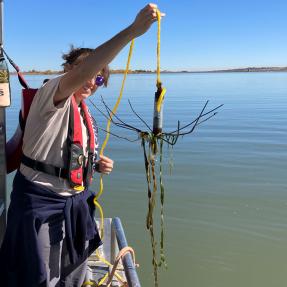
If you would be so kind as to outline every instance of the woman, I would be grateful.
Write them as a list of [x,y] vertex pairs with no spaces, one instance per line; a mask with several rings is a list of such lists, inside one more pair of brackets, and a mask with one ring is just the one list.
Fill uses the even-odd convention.
[[108,82],[108,65],[127,43],[146,32],[157,19],[155,4],[148,4],[138,14],[132,24],[111,39],[94,50],[85,48],[79,49],[73,49],[64,57],[65,61],[64,66],[65,74],[47,82],[39,89],[32,103],[26,124],[23,142],[23,157],[20,169],[15,176],[8,215],[7,229],[0,253],[0,278],[2,286],[21,286],[25,287],[52,286],[81,286],[84,280],[87,262],[87,258],[101,243],[92,215],[94,210],[92,202],[93,195],[88,189],[94,170],[108,175],[113,169],[113,161],[104,155],[95,162],[95,151],[97,146],[93,124],[84,101],[96,91],[98,87]]

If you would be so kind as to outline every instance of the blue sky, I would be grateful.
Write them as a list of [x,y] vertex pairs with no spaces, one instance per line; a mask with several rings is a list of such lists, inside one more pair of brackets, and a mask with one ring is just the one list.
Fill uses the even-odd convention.
[[[169,1],[160,0],[155,2],[166,15],[162,22],[162,31],[161,68],[171,70],[202,70],[254,66],[287,66],[287,0],[240,0],[236,1],[230,0],[188,0]],[[37,0],[4,0],[4,45],[8,53],[23,70],[35,69],[42,70],[52,69],[56,70],[60,69],[62,53],[68,51],[70,43],[77,46],[96,47],[130,24],[139,10],[149,2],[138,0],[106,1],[86,0],[53,0],[47,1]],[[136,40],[134,52],[131,64],[131,69],[156,69],[156,24],[146,34]],[[126,47],[111,64],[111,68],[124,68],[126,62],[128,49]]]

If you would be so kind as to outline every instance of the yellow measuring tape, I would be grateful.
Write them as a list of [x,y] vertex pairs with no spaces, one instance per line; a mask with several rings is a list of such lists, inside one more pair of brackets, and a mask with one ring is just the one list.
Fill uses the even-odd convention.
[[[125,83],[129,69],[131,57],[134,45],[134,38],[131,42],[129,50],[128,58],[121,87],[120,94],[109,116],[106,129],[106,136],[101,148],[100,152],[100,156],[102,156],[108,142],[110,135],[110,129],[112,118],[116,113],[122,97]],[[103,180],[103,174],[100,177],[100,189],[97,195],[95,195],[93,202],[98,209],[100,214],[100,237],[102,241],[104,237],[104,215],[103,210],[98,200],[102,194],[104,189]],[[157,10],[158,29],[157,36],[157,88],[161,87],[160,76],[160,32],[161,18],[161,14],[159,10]],[[95,282],[90,282],[88,281],[84,282],[83,286],[91,285],[91,286],[100,286],[104,283],[108,276],[108,272],[100,281],[97,285]],[[162,88],[161,94],[157,103],[157,107],[158,111],[160,111],[166,90],[165,88]],[[100,255],[97,249],[96,254],[98,259],[109,266],[114,266],[104,258],[100,256]],[[119,274],[115,273],[115,275],[122,283],[124,280]]]

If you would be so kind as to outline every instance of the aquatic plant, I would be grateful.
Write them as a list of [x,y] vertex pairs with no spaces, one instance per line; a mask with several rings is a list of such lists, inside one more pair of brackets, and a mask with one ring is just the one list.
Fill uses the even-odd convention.
[[[146,226],[149,231],[150,235],[152,250],[152,260],[155,283],[155,286],[158,286],[158,268],[162,266],[167,266],[164,250],[164,207],[165,189],[163,179],[163,160],[164,158],[163,147],[165,143],[168,147],[173,147],[177,142],[178,138],[192,133],[196,127],[208,120],[217,114],[217,111],[222,105],[217,106],[210,110],[206,111],[208,100],[204,105],[198,116],[190,122],[182,126],[178,120],[177,128],[169,132],[164,132],[160,123],[162,123],[162,112],[160,118],[156,110],[154,114],[153,130],[135,110],[129,99],[128,101],[130,108],[133,113],[143,124],[148,129],[145,130],[127,123],[123,120],[111,110],[102,98],[101,100],[105,108],[105,112],[100,109],[93,101],[90,101],[93,107],[114,125],[121,128],[134,132],[137,136],[136,138],[132,138],[124,137],[101,128],[101,130],[114,136],[131,142],[140,141],[143,151],[147,186],[148,204],[148,209],[146,219]],[[160,247],[158,252],[154,220],[155,209],[157,200],[157,192],[159,188],[160,194],[159,198],[160,204]],[[157,94],[162,92],[158,90],[155,97],[155,109],[156,109],[159,98]],[[160,111],[162,111],[163,100],[160,107]]]

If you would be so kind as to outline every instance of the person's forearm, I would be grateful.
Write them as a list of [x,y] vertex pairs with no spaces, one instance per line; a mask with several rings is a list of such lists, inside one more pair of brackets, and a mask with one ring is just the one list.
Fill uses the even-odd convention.
[[79,68],[81,74],[83,78],[82,81],[88,80],[91,78],[105,66],[110,63],[121,50],[135,37],[135,33],[134,33],[131,25],[125,29],[109,40],[95,49],[95,51],[84,60],[82,64]]
[[110,63],[121,50],[134,38],[136,34],[134,32],[132,24],[109,40],[95,49],[96,50],[83,60],[80,64],[63,76],[63,77],[60,83],[59,90],[58,98],[55,98],[56,102],[63,100],[77,90],[87,81],[92,78],[105,66]]

